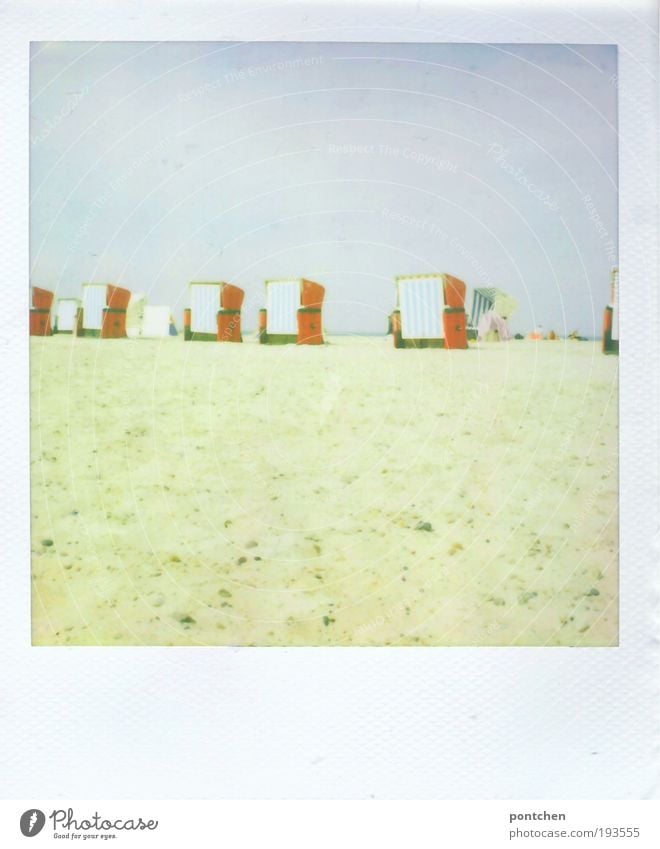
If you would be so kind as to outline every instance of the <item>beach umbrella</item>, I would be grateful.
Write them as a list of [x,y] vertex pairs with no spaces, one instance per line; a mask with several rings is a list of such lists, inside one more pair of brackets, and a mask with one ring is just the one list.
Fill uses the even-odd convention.
[[504,319],[507,320],[517,311],[518,304],[515,298],[500,290],[496,290],[493,307],[496,313]]

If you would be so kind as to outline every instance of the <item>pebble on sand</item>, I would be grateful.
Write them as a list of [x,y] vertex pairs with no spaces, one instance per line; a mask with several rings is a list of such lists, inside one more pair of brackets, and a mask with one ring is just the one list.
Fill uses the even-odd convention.
[[530,600],[538,596],[538,593],[535,591],[527,591],[529,592],[524,592],[520,595],[518,600],[520,605],[526,604]]

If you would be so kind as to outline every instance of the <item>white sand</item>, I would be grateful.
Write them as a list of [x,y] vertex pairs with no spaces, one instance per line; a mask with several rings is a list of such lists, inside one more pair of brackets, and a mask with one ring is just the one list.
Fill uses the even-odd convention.
[[[602,356],[598,344],[574,342],[516,342],[475,346],[470,351],[394,350],[389,340],[334,338],[324,348],[186,343],[179,337],[160,341],[57,338],[32,340],[33,636],[34,644],[265,645],[613,645],[617,644],[617,358]],[[433,530],[416,530],[418,522],[429,522]]]

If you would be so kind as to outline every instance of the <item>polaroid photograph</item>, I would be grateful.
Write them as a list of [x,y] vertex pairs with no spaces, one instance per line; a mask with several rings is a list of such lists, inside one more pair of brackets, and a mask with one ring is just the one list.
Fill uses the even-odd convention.
[[618,642],[618,418],[617,53],[615,45],[384,44],[324,42],[224,43],[32,43],[30,62],[31,291],[30,328],[32,635],[33,645],[442,646],[617,646]]
[[[657,5],[651,2],[396,4],[105,3],[87,7],[68,0],[52,8],[38,2],[7,7],[4,41],[6,143],[3,253],[6,277],[3,330],[5,595],[2,618],[9,698],[0,713],[8,741],[2,812],[9,847],[28,839],[122,839],[126,845],[219,845],[210,821],[225,816],[227,840],[257,847],[279,828],[283,846],[310,846],[315,819],[332,816],[318,846],[354,839],[388,846],[423,843],[443,817],[442,839],[461,846],[614,838],[641,849],[660,840],[658,628],[659,407]],[[296,800],[296,818],[265,800]]]

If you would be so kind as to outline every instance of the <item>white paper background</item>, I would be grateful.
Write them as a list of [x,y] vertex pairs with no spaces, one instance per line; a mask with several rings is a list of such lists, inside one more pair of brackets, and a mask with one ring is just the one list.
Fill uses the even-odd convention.
[[[645,798],[658,795],[658,633],[653,614],[657,605],[658,425],[658,344],[657,273],[656,10],[653,4],[464,4],[453,10],[430,4],[145,3],[21,3],[14,1],[2,7],[2,112],[6,131],[2,157],[2,253],[3,317],[0,334],[5,409],[0,443],[4,484],[0,498],[2,592],[0,614],[3,673],[0,796],[30,798],[397,797],[406,798]],[[31,648],[29,611],[28,278],[28,41],[61,40],[363,40],[612,43],[619,44],[620,101],[621,431],[621,644],[619,649],[207,649]]]

